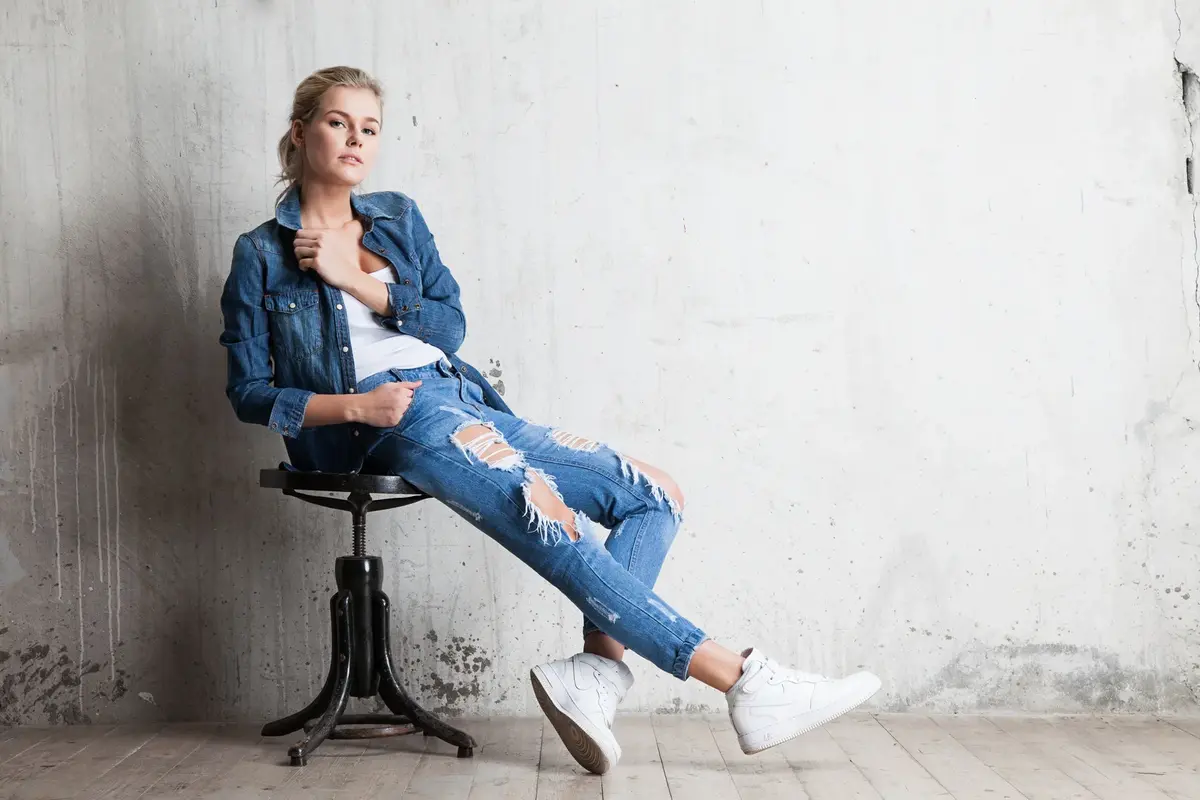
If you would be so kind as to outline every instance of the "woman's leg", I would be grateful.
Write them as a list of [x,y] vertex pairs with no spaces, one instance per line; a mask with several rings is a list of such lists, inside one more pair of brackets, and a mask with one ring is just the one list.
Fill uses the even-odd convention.
[[[378,472],[401,464],[404,477],[413,485],[448,505],[538,572],[594,620],[599,629],[674,676],[685,680],[693,652],[705,637],[702,631],[675,611],[612,556],[597,539],[589,535],[586,515],[567,504],[559,490],[559,476],[542,466],[564,471],[564,454],[551,451],[558,446],[547,441],[527,441],[528,429],[520,437],[535,453],[527,453],[504,437],[495,421],[474,404],[448,394],[421,391],[400,426],[379,440],[363,469]],[[609,518],[625,520],[649,509],[646,494],[590,489],[572,476],[563,481],[574,491],[589,495]],[[642,536],[642,548],[653,537]]]
[[[511,446],[523,454],[527,463],[554,476],[559,494],[567,506],[611,530],[603,545],[614,560],[648,588],[653,588],[680,524],[685,500],[676,482],[663,471],[598,442],[564,430],[536,425],[520,418],[482,408],[480,416],[493,424]],[[584,651],[620,661],[625,647],[607,634],[585,613],[583,627]]]

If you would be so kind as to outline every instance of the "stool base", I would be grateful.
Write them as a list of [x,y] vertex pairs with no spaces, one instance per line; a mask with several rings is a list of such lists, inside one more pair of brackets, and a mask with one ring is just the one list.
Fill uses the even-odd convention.
[[[380,558],[365,557],[339,557],[337,574],[339,590],[330,599],[333,650],[329,671],[323,687],[315,699],[300,711],[264,725],[261,732],[265,736],[283,736],[305,728],[307,737],[288,751],[291,766],[306,766],[309,757],[326,738],[370,738],[422,732],[456,746],[458,758],[472,757],[476,742],[470,735],[449,725],[417,704],[401,685],[392,666],[389,631],[390,603],[385,593],[377,588],[380,580]],[[344,715],[351,694],[358,697],[380,696],[392,714]]]

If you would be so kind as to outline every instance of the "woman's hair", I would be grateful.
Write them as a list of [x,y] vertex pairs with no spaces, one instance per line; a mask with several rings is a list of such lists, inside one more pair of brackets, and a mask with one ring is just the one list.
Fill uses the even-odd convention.
[[[339,86],[367,89],[374,93],[382,109],[383,91],[379,82],[364,70],[346,66],[336,66],[318,70],[301,81],[295,91],[289,123],[299,120],[305,125],[311,123],[320,107],[321,99],[329,89]],[[291,124],[278,143],[278,155],[281,167],[278,182],[285,183],[285,187],[277,199],[277,203],[292,188],[301,184],[303,169],[303,156],[291,139]]]

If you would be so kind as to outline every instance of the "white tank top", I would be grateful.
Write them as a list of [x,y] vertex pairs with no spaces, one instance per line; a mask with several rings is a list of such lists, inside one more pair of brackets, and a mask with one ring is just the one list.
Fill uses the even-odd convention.
[[[439,349],[415,337],[403,334],[386,327],[377,322],[370,308],[348,293],[342,292],[344,309],[347,315],[356,380],[360,381],[376,373],[391,369],[409,369],[428,365],[443,357],[444,353]],[[386,267],[368,275],[384,283],[391,283],[395,280],[390,268]]]

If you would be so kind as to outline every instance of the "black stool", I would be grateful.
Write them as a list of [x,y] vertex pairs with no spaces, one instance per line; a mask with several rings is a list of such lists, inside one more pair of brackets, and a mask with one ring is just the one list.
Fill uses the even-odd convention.
[[[402,479],[394,476],[303,472],[282,468],[260,470],[260,487],[282,490],[284,494],[319,506],[350,511],[353,519],[353,555],[337,557],[335,567],[337,591],[331,598],[332,655],[328,676],[318,696],[305,709],[263,726],[262,736],[283,736],[304,728],[307,738],[288,749],[291,766],[307,765],[309,755],[327,738],[369,738],[422,732],[457,746],[458,758],[471,757],[476,743],[470,735],[447,724],[418,705],[401,686],[392,663],[389,632],[390,601],[381,588],[382,558],[365,554],[366,515],[370,512],[410,505],[428,497]],[[344,714],[350,697],[373,698],[378,694],[393,714]],[[308,495],[305,491],[349,493],[345,499]],[[409,496],[373,501],[371,493]]]

